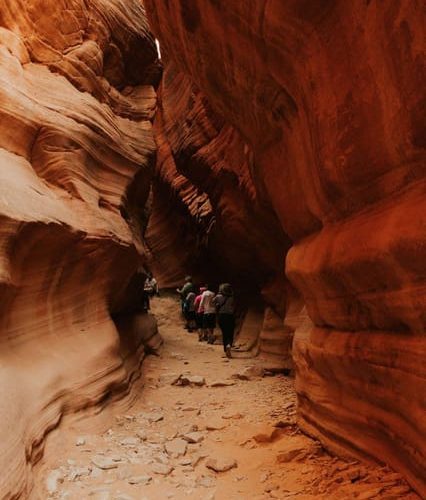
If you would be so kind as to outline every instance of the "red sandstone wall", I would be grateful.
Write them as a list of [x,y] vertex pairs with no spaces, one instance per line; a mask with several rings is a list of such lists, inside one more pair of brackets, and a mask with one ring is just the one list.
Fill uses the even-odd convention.
[[[145,20],[144,12],[137,0],[99,0],[88,2],[81,0],[2,0],[0,8],[0,395],[2,402],[0,412],[0,498],[15,498],[31,490],[31,466],[42,453],[44,436],[66,414],[89,406],[129,384],[143,357],[144,345],[155,332],[155,324],[147,317],[125,318],[119,314],[130,305],[126,297],[126,286],[140,261],[142,221],[135,220],[143,212],[152,176],[155,147],[150,121],[155,111],[156,97],[153,86],[158,80],[155,48]],[[118,331],[111,317],[112,313],[117,319]],[[129,220],[129,226],[122,218],[123,213]]]
[[[284,279],[282,257],[290,242],[283,232],[264,192],[261,181],[255,178],[255,169],[252,150],[237,131],[212,110],[205,96],[193,85],[189,79],[170,62],[166,67],[159,94],[159,104],[154,126],[155,135],[158,148],[156,175],[154,183],[153,211],[146,234],[152,257],[151,265],[162,287],[172,287],[181,283],[183,276],[189,272],[200,282],[207,280],[214,286],[224,281],[233,283],[244,306],[262,311],[263,303],[260,292],[276,318],[272,329],[270,321],[262,328],[262,321],[256,323],[257,334],[255,350],[261,349],[282,366],[290,367],[289,351],[293,329],[286,327],[283,322],[284,311],[288,305],[287,297],[290,286]],[[251,316],[260,318],[259,313]]]
[[[327,0],[316,2],[296,0],[207,1],[145,0],[149,16],[172,77],[164,79],[162,93],[175,94],[172,112],[161,111],[168,126],[166,134],[175,156],[196,142],[189,131],[204,124],[197,138],[205,136],[206,120],[198,115],[188,118],[188,107],[179,100],[192,88],[199,89],[222,128],[232,127],[253,154],[250,166],[243,161],[244,151],[234,161],[241,166],[236,179],[251,180],[255,191],[268,201],[280,223],[282,234],[288,235],[294,244],[286,257],[284,247],[280,248],[287,275],[302,295],[314,327],[303,321],[296,333],[295,350],[300,423],[307,431],[320,437],[328,446],[385,462],[404,472],[418,491],[425,493],[425,341],[425,250],[426,232],[424,87],[425,75],[425,6],[421,0],[401,0],[354,2]],[[226,176],[209,166],[207,192],[212,195]],[[203,183],[183,160],[179,166],[197,187]],[[229,198],[221,192],[222,201]],[[195,102],[189,108],[198,109]]]
[[[192,220],[198,229],[199,241],[180,245],[186,253],[199,251],[203,258],[213,257],[212,264],[215,268],[213,274],[220,268],[230,274],[226,278],[257,285],[270,279],[280,264],[283,250],[289,244],[282,232],[273,212],[261,195],[251,174],[253,153],[250,148],[237,131],[212,111],[203,94],[195,88],[184,74],[168,63],[161,86],[159,108],[155,121],[155,136],[159,147],[156,174],[159,183],[170,190],[169,207],[176,199],[185,209],[186,218]],[[159,278],[164,285],[171,280],[162,275],[170,268],[183,267],[179,258],[175,266],[161,266]],[[148,231],[147,240],[152,241],[154,258],[160,257],[156,245],[160,238],[152,237]],[[160,229],[153,220],[152,230],[165,236],[169,231]],[[177,245],[169,244],[169,252],[174,252]],[[165,253],[160,260],[164,262]],[[247,269],[251,270],[247,276]]]

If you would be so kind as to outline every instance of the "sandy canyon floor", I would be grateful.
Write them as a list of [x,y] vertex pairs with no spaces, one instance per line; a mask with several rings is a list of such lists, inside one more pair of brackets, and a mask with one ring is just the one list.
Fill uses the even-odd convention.
[[287,498],[308,499],[418,499],[400,475],[385,467],[367,466],[356,461],[347,461],[330,456],[318,443],[302,434],[296,424],[296,399],[293,379],[282,375],[262,376],[262,361],[257,359],[224,358],[221,345],[211,346],[198,342],[196,334],[189,334],[182,327],[177,300],[169,296],[153,300],[152,309],[158,320],[160,332],[165,342],[158,356],[149,356],[144,362],[142,380],[136,383],[130,396],[119,402],[107,405],[95,414],[66,420],[49,437],[44,457],[36,468],[36,485],[32,498],[113,500],[207,499],[214,500]]

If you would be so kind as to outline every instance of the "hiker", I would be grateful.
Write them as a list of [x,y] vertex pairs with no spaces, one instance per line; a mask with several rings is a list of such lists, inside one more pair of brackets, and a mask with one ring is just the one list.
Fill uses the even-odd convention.
[[207,289],[204,285],[200,289],[199,293],[196,297],[194,303],[195,317],[196,321],[196,325],[198,332],[199,341],[207,340],[207,334],[204,328],[203,324],[204,310],[200,307],[202,295]]
[[233,344],[234,331],[235,327],[235,307],[233,290],[231,285],[226,283],[219,286],[219,292],[214,299],[214,303],[218,314],[218,320],[219,326],[222,332],[223,344],[224,350],[227,357],[231,358],[231,348]]
[[135,302],[134,306],[138,312],[148,313],[150,306],[149,296],[145,290],[144,285],[147,273],[141,263],[132,277],[130,282],[129,287],[135,295]]
[[[186,319],[185,304],[185,301],[187,296],[190,292],[194,290],[194,287],[191,276],[187,275],[185,278],[185,284],[180,288],[176,289],[176,290],[180,295],[181,306],[182,314],[185,318]],[[186,320],[185,326],[186,329],[188,329],[188,321]]]
[[176,290],[180,295],[182,303],[184,301],[188,293],[193,290],[194,287],[191,276],[187,275],[185,278],[185,282],[183,286],[179,289],[178,287]]
[[203,311],[203,326],[204,332],[207,337],[207,342],[212,345],[215,341],[214,329],[216,325],[216,307],[213,301],[215,294],[210,290],[208,285],[206,285],[207,290],[203,292],[200,303],[200,307]]
[[159,290],[157,280],[153,277],[151,273],[148,273],[144,285],[144,292],[145,290],[150,298],[151,296],[151,298],[155,295],[159,296]]
[[187,295],[184,301],[183,306],[184,315],[186,320],[186,324],[185,327],[188,331],[190,333],[196,330],[196,316],[195,305],[196,293],[191,290]]

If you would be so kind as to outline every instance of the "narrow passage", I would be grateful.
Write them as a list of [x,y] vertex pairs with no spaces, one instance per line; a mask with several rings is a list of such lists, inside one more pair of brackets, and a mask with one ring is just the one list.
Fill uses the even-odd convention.
[[319,443],[302,434],[296,426],[296,399],[293,379],[280,375],[263,377],[259,359],[224,359],[222,346],[198,343],[196,333],[190,334],[183,329],[176,297],[162,297],[152,300],[152,311],[157,317],[161,335],[166,340],[159,356],[148,356],[143,365],[143,388],[135,386],[126,401],[127,407],[123,409],[123,403],[115,403],[96,416],[62,424],[49,441],[44,458],[38,472],[38,488],[34,498],[114,500],[143,500],[180,499],[214,500],[287,498],[312,499],[418,499],[399,474],[384,467],[368,466],[331,457],[321,447]]

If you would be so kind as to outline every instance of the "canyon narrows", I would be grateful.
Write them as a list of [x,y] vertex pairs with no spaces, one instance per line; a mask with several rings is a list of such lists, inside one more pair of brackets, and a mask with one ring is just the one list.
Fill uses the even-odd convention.
[[[241,301],[240,342],[275,368],[295,369],[299,427],[338,455],[387,464],[403,474],[420,495],[425,495],[426,414],[425,329],[426,247],[425,4],[420,0],[359,1],[327,0],[144,0],[85,0],[3,0],[0,10],[0,386],[3,403],[1,411],[0,498],[28,497],[32,488],[32,467],[42,456],[46,435],[65,417],[130,392],[146,352],[161,345],[154,317],[142,313],[137,280],[141,270],[152,269],[164,288],[175,287],[189,271],[199,280],[232,282]],[[158,60],[154,36],[160,41],[162,61]]]
[[[183,204],[192,223],[204,235],[206,211],[203,198],[197,212],[195,193],[207,193],[216,225],[210,228],[211,239],[199,252],[226,260],[225,270],[238,270],[262,291],[266,307],[261,336],[267,337],[265,349],[285,356],[286,339],[294,334],[293,349],[300,426],[335,452],[386,462],[404,473],[419,491],[425,492],[425,347],[426,208],[425,157],[425,7],[422,1],[254,1],[239,2],[195,0],[189,3],[164,0],[144,0],[154,34],[160,41],[165,67],[155,128],[160,137],[158,191],[167,191],[180,212]],[[163,238],[159,251],[176,246],[176,240]],[[187,180],[177,180],[174,169]]]

